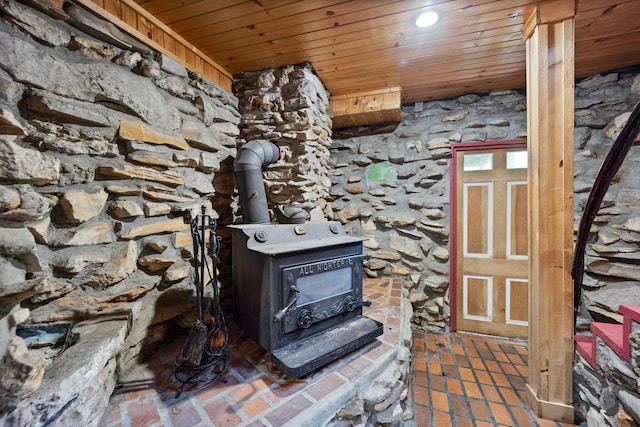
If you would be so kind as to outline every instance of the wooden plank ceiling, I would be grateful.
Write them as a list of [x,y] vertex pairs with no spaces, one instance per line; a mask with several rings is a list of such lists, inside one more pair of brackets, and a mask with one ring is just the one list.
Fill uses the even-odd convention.
[[[532,6],[543,2],[531,0],[275,0],[134,0],[142,7],[230,73],[263,69],[310,61],[332,96],[347,96],[364,92],[373,93],[400,87],[402,104],[453,97],[469,93],[484,93],[494,90],[521,88],[525,87],[525,46],[522,36],[523,23]],[[640,0],[578,0],[576,20],[576,77],[580,78],[622,67],[640,64]],[[418,14],[425,10],[437,10],[440,20],[431,28],[419,29],[413,23]]]

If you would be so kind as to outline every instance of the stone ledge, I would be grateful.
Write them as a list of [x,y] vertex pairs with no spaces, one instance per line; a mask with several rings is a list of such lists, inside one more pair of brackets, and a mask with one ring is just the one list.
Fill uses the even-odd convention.
[[101,416],[108,404],[108,398],[115,388],[116,383],[115,368],[115,357],[121,352],[129,326],[129,316],[128,312],[121,316],[115,313],[112,317],[84,322],[73,327],[72,333],[77,334],[79,341],[52,360],[45,370],[41,386],[30,396],[22,401],[18,406],[5,420],[12,425],[28,425],[33,426],[52,425],[76,425],[93,426],[98,425]]
[[386,352],[367,368],[359,373],[353,380],[350,380],[329,395],[324,397],[303,412],[286,423],[283,427],[294,427],[315,425],[320,420],[325,420],[325,424],[331,420],[345,405],[350,399],[363,393],[395,360],[398,352],[397,348],[390,347]]

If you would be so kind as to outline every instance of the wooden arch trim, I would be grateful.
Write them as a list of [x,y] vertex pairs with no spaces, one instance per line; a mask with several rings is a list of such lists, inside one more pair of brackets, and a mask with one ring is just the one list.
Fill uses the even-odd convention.
[[589,195],[580,223],[578,231],[573,265],[571,273],[574,280],[574,324],[578,312],[581,296],[581,290],[584,273],[584,261],[586,245],[591,227],[609,187],[627,155],[629,150],[640,134],[640,101],[634,109],[625,126],[618,136],[602,165]]

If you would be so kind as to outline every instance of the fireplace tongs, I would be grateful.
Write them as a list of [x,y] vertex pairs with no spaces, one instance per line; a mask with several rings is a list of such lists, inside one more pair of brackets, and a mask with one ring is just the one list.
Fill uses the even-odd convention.
[[301,294],[301,293],[294,284],[289,289],[289,300],[286,306],[276,312],[273,318],[273,323],[278,323],[282,321],[284,317],[290,309],[294,306]]

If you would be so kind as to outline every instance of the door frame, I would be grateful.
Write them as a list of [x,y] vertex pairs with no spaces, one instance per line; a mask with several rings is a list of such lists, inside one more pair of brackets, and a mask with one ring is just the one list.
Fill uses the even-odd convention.
[[514,148],[527,147],[527,139],[514,139],[510,140],[483,141],[473,142],[455,143],[451,144],[452,153],[450,169],[450,187],[449,191],[450,199],[450,251],[449,288],[450,328],[451,332],[457,331],[456,318],[457,314],[456,310],[457,304],[457,283],[456,279],[457,259],[457,209],[458,205],[457,196],[457,153],[463,151],[472,151],[492,149]]

